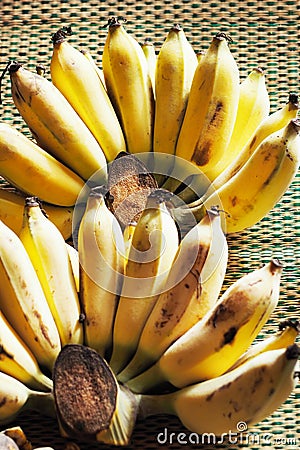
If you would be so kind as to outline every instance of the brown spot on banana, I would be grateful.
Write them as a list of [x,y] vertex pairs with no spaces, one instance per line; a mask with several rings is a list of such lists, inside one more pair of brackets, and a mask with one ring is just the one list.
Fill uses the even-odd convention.
[[7,397],[3,397],[0,401],[0,408],[6,405],[7,401]]
[[[49,343],[50,347],[54,349],[55,347],[55,343],[54,345],[49,337],[48,329],[42,322],[40,313],[36,310],[34,310],[33,313],[34,316],[38,319],[40,327],[41,332],[47,342]],[[37,342],[39,341],[36,335],[35,337],[35,341]]]
[[208,326],[212,325],[214,329],[221,323],[235,316],[238,309],[237,304],[242,303],[247,299],[245,293],[237,291],[239,292],[234,293],[228,298],[226,302],[220,304],[216,309],[213,315],[208,320],[206,324]]
[[236,327],[231,327],[228,331],[224,333],[224,340],[222,346],[231,343],[234,339],[234,338],[237,332],[238,331]]
[[208,141],[205,146],[201,148],[196,147],[192,156],[192,161],[194,161],[197,166],[202,166],[207,164],[209,160],[210,152],[210,144]]
[[210,121],[210,126],[213,125],[219,120],[220,114],[223,108],[223,103],[220,101],[218,101],[216,105],[216,107],[213,115]]
[[250,144],[250,149],[253,147],[257,139],[257,136],[254,136]]
[[235,207],[237,205],[238,201],[238,197],[236,196],[235,196],[230,199],[230,200],[233,207]]

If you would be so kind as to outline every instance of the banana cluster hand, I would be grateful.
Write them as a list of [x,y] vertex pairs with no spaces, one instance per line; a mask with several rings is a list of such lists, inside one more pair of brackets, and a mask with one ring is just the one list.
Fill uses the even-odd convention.
[[[0,175],[19,190],[38,197],[46,203],[63,206],[73,206],[85,182],[93,178],[92,184],[106,184],[107,165],[123,152],[135,153],[146,160],[160,185],[179,196],[199,221],[202,217],[203,206],[209,209],[213,202],[226,212],[228,220],[224,227],[226,234],[239,232],[256,224],[276,205],[291,184],[299,167],[299,140],[287,154],[293,153],[288,170],[283,163],[277,172],[282,182],[278,185],[276,176],[257,180],[264,171],[264,160],[253,156],[265,141],[275,156],[273,134],[286,127],[299,127],[299,120],[295,121],[299,108],[297,94],[290,94],[288,103],[270,114],[270,102],[264,70],[255,67],[242,81],[238,63],[230,49],[232,42],[230,37],[220,31],[213,37],[206,51],[196,53],[179,24],[173,25],[159,51],[147,40],[141,44],[126,29],[122,20],[112,16],[109,21],[100,69],[88,50],[81,51],[67,41],[72,29],[64,26],[52,35],[53,50],[50,60],[50,81],[42,73],[32,73],[17,62],[11,62],[8,66],[11,82],[12,99],[18,111],[30,129],[35,142],[5,124],[0,124]],[[240,186],[246,180],[243,199],[239,200]]]
[[[279,332],[258,344],[251,345],[272,314],[278,302],[282,267],[276,259],[238,279],[220,295],[227,267],[228,247],[218,210],[213,208],[183,236],[178,232],[167,193],[158,188],[152,191],[138,222],[123,230],[108,206],[108,196],[104,187],[95,187],[90,190],[79,229],[78,250],[71,249],[53,223],[43,214],[40,204],[32,198],[26,198],[23,223],[19,236],[1,222],[0,268],[0,341],[2,354],[0,368],[1,385],[9,394],[15,392],[16,402],[1,402],[0,421],[6,424],[27,408],[53,415],[59,395],[66,395],[71,400],[73,395],[67,386],[53,397],[51,374],[63,350],[67,348],[88,348],[105,361],[105,366],[113,375],[117,395],[114,415],[108,432],[97,433],[97,441],[125,445],[129,442],[137,415],[137,404],[141,414],[175,413],[190,430],[199,431],[198,419],[203,414],[207,396],[227,404],[240,391],[249,389],[249,379],[255,379],[261,374],[259,391],[240,412],[227,421],[219,417],[214,426],[207,428],[216,433],[223,432],[239,418],[250,426],[270,414],[288,397],[294,386],[292,379],[298,352],[295,341],[299,332],[299,322],[288,320],[281,324]],[[267,406],[262,403],[270,386],[269,370],[262,372],[262,361],[272,370],[272,397]],[[93,381],[81,370],[81,390]],[[282,383],[282,371],[287,372],[288,386]],[[103,389],[106,381],[97,375],[97,381]],[[223,399],[223,386],[232,385]],[[173,394],[166,394],[164,385],[172,389]],[[68,428],[61,427],[64,436],[68,436]]]
[[[71,382],[72,363],[68,360],[68,381],[52,375],[60,356],[89,350],[92,357],[104,362],[95,382],[80,368],[76,375],[81,398],[85,398],[84,389],[108,389],[100,373],[112,374],[115,406],[111,411],[112,425],[95,432],[96,439],[107,444],[128,445],[136,417],[162,413],[175,414],[190,431],[224,433],[243,420],[249,427],[271,414],[287,399],[295,385],[295,366],[300,352],[295,342],[299,333],[299,323],[287,319],[276,334],[258,344],[254,342],[276,307],[279,299],[282,265],[273,259],[261,267],[252,269],[229,286],[224,285],[230,250],[225,236],[252,226],[268,214],[292,183],[300,164],[300,122],[298,118],[298,96],[290,94],[288,103],[270,114],[270,104],[264,72],[256,67],[241,81],[238,65],[230,49],[231,39],[222,32],[214,36],[206,51],[196,53],[179,25],[172,26],[159,52],[149,41],[140,45],[119,19],[113,17],[109,21],[100,69],[88,50],[80,51],[68,42],[69,28],[63,28],[52,36],[53,50],[50,63],[51,80],[38,73],[32,73],[16,61],[8,64],[13,102],[33,135],[31,139],[10,125],[0,122],[0,176],[10,185],[0,190],[0,423],[8,423],[28,407],[56,417],[65,437],[71,429],[57,414],[77,395]],[[109,170],[113,163],[126,153],[146,165],[154,182],[136,222],[121,224],[110,202]],[[69,393],[58,390],[64,380]],[[83,362],[88,369],[92,368],[91,360]],[[73,235],[73,246],[65,241]],[[139,189],[146,179],[140,176]]]

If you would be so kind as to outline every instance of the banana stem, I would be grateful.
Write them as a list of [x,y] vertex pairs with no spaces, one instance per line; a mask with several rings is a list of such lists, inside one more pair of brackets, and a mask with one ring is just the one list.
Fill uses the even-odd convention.
[[160,394],[156,395],[139,395],[139,416],[142,418],[146,418],[150,416],[164,414],[173,415],[177,415],[172,401],[173,395],[169,394]]
[[133,378],[126,383],[126,386],[130,388],[133,392],[138,393],[144,393],[148,392],[154,388],[163,384],[167,382],[165,379],[159,368],[159,366],[155,364],[148,369],[137,376]]
[[24,404],[24,409],[36,411],[48,416],[54,418],[56,417],[56,413],[54,397],[52,392],[42,392],[31,390],[29,392],[28,399],[25,405]]

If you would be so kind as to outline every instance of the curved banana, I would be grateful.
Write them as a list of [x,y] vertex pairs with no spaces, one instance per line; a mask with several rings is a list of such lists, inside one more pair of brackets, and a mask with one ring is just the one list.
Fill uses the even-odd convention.
[[224,170],[234,160],[250,139],[257,128],[269,115],[270,107],[270,102],[265,80],[264,70],[255,67],[249,74],[240,84],[239,89],[239,99],[237,113],[235,122],[231,137],[222,157],[218,162],[216,170],[220,175]]
[[195,433],[212,433],[216,436],[235,431],[240,432],[238,426],[242,423],[245,427],[244,431],[267,417],[279,408],[284,403],[295,388],[297,380],[295,367],[299,356],[299,347],[295,344],[286,348],[266,352],[258,355],[237,368],[217,378],[189,386],[171,393],[158,395],[144,395],[140,397],[140,415],[144,418],[154,414],[169,414],[176,415],[187,429]]
[[256,337],[274,309],[279,299],[279,289],[282,266],[274,259],[262,267],[246,274],[230,286],[223,294],[212,309],[198,322],[172,344],[168,348],[156,363],[147,370],[130,381],[126,384],[136,392],[143,392],[166,381],[177,387],[183,387],[190,384],[219,376],[227,371],[246,350]]
[[153,92],[154,98],[155,100],[155,78],[157,61],[157,57],[155,47],[153,43],[150,39],[151,38],[146,38],[144,42],[140,45],[145,55],[148,67],[149,74],[151,81]]
[[[226,212],[226,219],[224,225],[224,232],[233,233],[241,231],[254,225],[267,215],[276,205],[289,187],[297,172],[300,164],[300,120],[295,119],[282,129],[268,136],[257,148],[250,158],[233,177],[203,201],[206,208],[216,205]],[[192,212],[197,212],[197,208],[191,208]]]
[[0,423],[1,425],[10,423],[21,413],[26,410],[34,410],[39,412],[39,413],[47,415],[53,418],[55,417],[55,406],[52,393],[41,392],[29,389],[29,388],[15,378],[0,371]]
[[[25,201],[26,195],[14,189],[0,186],[0,219],[18,235],[22,226]],[[57,226],[66,241],[72,235],[72,223],[73,207],[62,207],[43,203],[42,207],[49,219]]]
[[83,327],[79,320],[81,311],[76,285],[66,244],[61,234],[54,224],[46,217],[35,198],[27,197],[25,203],[24,218],[22,227],[19,236],[27,252],[39,279],[59,333],[62,346],[71,343],[83,343]]
[[30,349],[41,366],[46,366],[50,371],[61,348],[61,344],[58,331],[40,283],[30,259],[19,237],[9,228],[0,221],[0,232],[1,236],[0,245],[0,308],[4,315],[20,337]]
[[42,200],[49,203],[62,206],[73,206],[76,202],[78,196],[84,185],[83,180],[71,170],[46,152],[28,138],[13,127],[4,123],[0,123],[0,175],[7,180],[10,184],[24,192],[28,195],[33,195],[38,197]]
[[102,64],[107,91],[121,123],[126,142],[128,152],[133,153],[149,152],[152,148],[154,110],[154,99],[151,81],[146,58],[140,45],[115,17],[112,17],[109,22],[109,26],[102,57]]
[[[290,121],[296,118],[299,110],[298,96],[294,94],[289,94],[289,101],[282,107],[264,119],[244,146],[236,157],[212,183],[211,188],[215,190],[222,186],[238,172],[249,159],[257,148],[267,137],[288,125]],[[205,196],[206,198],[211,191],[209,189]]]
[[222,230],[219,214],[215,209],[207,212],[203,219],[186,234],[180,243],[166,282],[166,288],[159,296],[143,328],[134,357],[118,376],[118,380],[124,382],[140,373],[159,359],[168,346],[195,324],[213,307],[219,295],[225,274],[228,256],[228,246]]
[[86,181],[97,172],[101,181],[106,178],[106,158],[100,146],[90,131],[63,95],[51,82],[41,75],[30,72],[17,63],[11,63],[9,67],[11,82],[12,97],[15,105],[41,147],[53,155]]
[[106,205],[104,188],[92,188],[86,204],[86,209],[80,224],[78,239],[78,249],[80,268],[80,295],[84,316],[85,343],[106,358],[111,351],[113,326],[118,299],[120,293],[124,268],[124,243],[121,228],[115,217]]
[[160,294],[164,289],[169,270],[172,265],[178,246],[178,231],[175,222],[166,205],[169,198],[169,193],[158,189],[153,191],[148,197],[146,205],[137,223],[132,239],[123,285],[115,319],[113,335],[113,352],[109,364],[116,374],[123,369],[135,352],[139,338],[145,323]]
[[53,49],[50,66],[51,78],[52,82],[64,96],[72,106],[92,133],[96,139],[104,153],[108,162],[113,161],[120,151],[126,151],[126,146],[122,130],[120,124],[105,88],[102,83],[95,69],[83,54],[66,40],[68,33],[64,28],[57,31],[52,37]]
[[272,350],[280,349],[294,344],[296,339],[300,332],[300,323],[296,320],[292,320],[288,319],[280,322],[278,331],[267,338],[252,345],[236,362],[229,370],[230,371],[243,364],[250,359],[258,355],[258,354]]
[[213,39],[208,49],[197,66],[191,87],[186,111],[176,146],[176,155],[194,163],[211,181],[217,176],[216,169],[217,163],[223,155],[229,142],[233,129],[237,112],[239,96],[239,73],[237,64],[230,50],[227,42],[228,38],[222,33],[218,33]]
[[198,62],[197,57],[183,30],[179,25],[175,25],[169,31],[157,57],[155,84],[155,91],[156,95],[154,128],[153,147],[153,151],[163,153],[174,154],[177,140],[184,116],[194,74]]
[[42,373],[34,356],[9,323],[1,311],[0,312],[0,371],[1,371],[15,378],[31,388],[44,391],[48,391],[52,389],[52,380]]

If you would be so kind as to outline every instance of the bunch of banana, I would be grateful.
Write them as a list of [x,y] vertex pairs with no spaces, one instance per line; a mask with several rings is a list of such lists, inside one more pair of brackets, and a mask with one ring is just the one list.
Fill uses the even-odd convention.
[[[261,220],[277,203],[293,181],[300,165],[300,129],[298,97],[291,93],[288,103],[271,114],[264,71],[256,67],[241,81],[238,65],[230,50],[231,39],[222,32],[214,36],[206,51],[196,53],[179,24],[171,28],[159,51],[148,41],[141,45],[125,28],[121,20],[113,17],[109,21],[100,70],[88,50],[80,51],[66,41],[71,29],[64,27],[52,36],[53,48],[50,64],[51,82],[45,78],[45,70],[34,74],[15,61],[8,64],[13,102],[33,135],[33,140],[6,123],[0,124],[0,175],[13,189],[0,188],[0,423],[9,423],[27,407],[56,417],[63,436],[77,435],[114,445],[128,445],[137,417],[163,413],[174,414],[193,432],[225,433],[241,421],[251,426],[269,415],[285,401],[295,386],[295,367],[300,351],[295,343],[300,323],[288,320],[282,323],[278,332],[258,343],[254,342],[278,304],[282,265],[273,260],[239,278],[230,286],[224,286],[229,253],[226,234],[240,232]],[[134,223],[122,223],[110,203],[109,164],[120,159],[125,152],[134,154],[150,167],[162,187],[150,186],[145,204]],[[131,184],[148,184],[140,172]],[[124,187],[123,208],[130,193]],[[73,231],[74,246],[66,243]],[[126,184],[119,172],[119,188]]]
[[110,362],[111,367],[117,374],[129,361],[136,349],[138,341],[147,319],[161,293],[165,288],[165,284],[171,267],[174,263],[174,259],[177,251],[179,237],[176,224],[166,205],[169,199],[169,193],[158,189],[149,195],[146,206],[137,223],[132,237],[126,267],[124,279],[115,319],[113,333],[113,350]]
[[[270,139],[270,150],[275,144],[271,136],[296,118],[298,112],[297,95],[291,94],[288,104],[271,114],[265,74],[260,68],[253,69],[244,80],[240,80],[239,67],[230,49],[231,37],[221,32],[216,34],[205,51],[196,52],[179,25],[173,25],[159,50],[148,40],[141,44],[126,29],[120,18],[111,17],[108,23],[108,30],[102,54],[102,70],[98,67],[88,49],[80,51],[68,42],[67,38],[72,32],[71,27],[63,27],[52,35],[53,51],[50,60],[51,82],[45,78],[45,69],[39,73],[32,73],[14,61],[8,65],[11,82],[12,97],[16,107],[30,129],[38,145],[13,130],[3,129],[3,144],[8,159],[1,159],[0,175],[28,195],[35,195],[45,202],[63,206],[74,205],[84,182],[92,178],[91,184],[106,184],[106,165],[124,151],[147,156],[149,166],[165,189],[176,193],[193,212],[198,221],[202,218],[203,207],[197,208],[197,200],[201,205],[213,194],[206,205],[208,209],[213,201],[226,211],[228,220],[224,230],[227,234],[241,231],[260,221],[276,204],[292,182],[299,165],[297,157],[293,157],[293,170],[280,169],[280,186],[274,177],[258,181],[253,173],[264,173],[263,159],[252,157],[265,139]],[[242,200],[243,206],[237,211],[240,200],[236,201],[245,178],[247,199]],[[16,150],[23,143],[26,150],[24,159]],[[18,170],[21,164],[26,166],[26,171]],[[298,141],[293,151],[297,155]],[[28,170],[34,175],[29,177]]]
[[202,318],[214,305],[219,295],[224,280],[228,257],[228,249],[227,242],[221,228],[220,214],[215,209],[207,212],[203,219],[188,232],[181,241],[169,271],[164,290],[159,296],[142,330],[134,357],[123,371],[118,375],[118,379],[123,382],[136,375],[156,361],[167,348],[173,342]]

